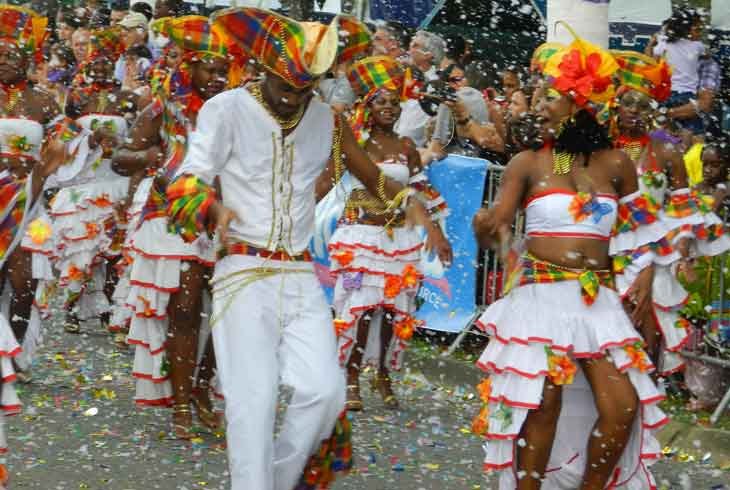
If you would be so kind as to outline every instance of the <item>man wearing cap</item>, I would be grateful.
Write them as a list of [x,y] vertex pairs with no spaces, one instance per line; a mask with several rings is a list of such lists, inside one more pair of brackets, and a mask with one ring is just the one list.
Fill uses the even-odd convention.
[[[233,490],[292,490],[300,479],[305,466],[321,442],[328,439],[345,402],[345,374],[339,366],[333,320],[307,250],[314,231],[315,182],[330,160],[338,175],[346,166],[372,193],[385,199],[390,209],[409,210],[409,216],[425,225],[430,221],[421,202],[410,198],[411,192],[383,175],[358,145],[348,126],[325,104],[312,98],[314,82],[330,69],[338,54],[338,31],[342,30],[341,19],[335,19],[329,28],[318,24],[300,23],[271,12],[253,8],[235,8],[213,16],[213,20],[246,49],[267,72],[262,82],[225,92],[207,101],[199,113],[196,130],[191,136],[188,153],[175,181],[168,188],[168,215],[172,225],[191,240],[203,232],[218,231],[221,247],[212,282],[214,312],[211,318],[218,370],[226,403],[229,463]],[[277,440],[273,438],[279,383],[291,387],[291,396]],[[433,232],[428,234],[437,251],[449,246]],[[321,488],[310,477],[317,473],[305,471],[306,488]],[[214,178],[220,177],[220,193],[213,189]]]
[[137,12],[130,12],[117,24],[122,30],[122,36],[126,51],[116,62],[114,75],[116,80],[125,85],[129,85],[144,74],[151,65],[151,61],[148,58],[135,56],[133,61],[130,52],[138,47],[146,45],[148,36],[148,21],[144,14]]

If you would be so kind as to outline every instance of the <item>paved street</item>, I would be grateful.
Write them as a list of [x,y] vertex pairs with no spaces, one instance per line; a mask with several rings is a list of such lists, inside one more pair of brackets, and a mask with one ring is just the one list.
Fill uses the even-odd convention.
[[[169,439],[168,412],[161,410],[137,410],[131,401],[134,386],[130,376],[132,356],[118,352],[93,323],[85,325],[86,334],[79,336],[64,334],[59,323],[48,326],[45,348],[38,359],[32,385],[22,387],[21,398],[26,406],[23,414],[7,420],[10,452],[7,458],[12,477],[12,489],[34,488],[48,490],[78,489],[161,490],[226,489],[227,479],[223,439],[204,432],[191,444]],[[497,488],[493,478],[486,478],[481,471],[482,450],[479,441],[466,430],[477,407],[470,389],[432,385],[419,371],[406,372],[397,389],[404,408],[401,412],[385,411],[378,399],[364,389],[367,411],[354,418],[356,469],[352,474],[338,481],[334,490],[471,490]],[[664,462],[656,466],[658,479],[666,489],[710,489],[730,480],[730,474],[696,464]]]

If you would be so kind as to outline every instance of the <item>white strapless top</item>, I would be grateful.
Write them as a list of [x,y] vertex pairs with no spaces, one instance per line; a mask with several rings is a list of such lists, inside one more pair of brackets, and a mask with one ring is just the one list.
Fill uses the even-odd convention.
[[[408,166],[408,160],[403,154],[398,160],[392,159],[388,159],[377,163],[378,168],[380,169],[385,176],[398,182],[403,185],[408,185],[410,178],[410,170]],[[365,189],[364,185],[359,180],[353,176],[352,190]]]
[[617,215],[617,196],[610,194],[598,194],[594,195],[568,190],[553,189],[530,197],[525,206],[525,230],[527,235],[531,237],[583,238],[607,241],[610,237]]
[[[127,121],[124,117],[117,115],[112,115],[91,113],[78,117],[76,122],[88,131],[93,132],[101,126],[108,126],[118,138],[120,145],[128,133]],[[100,149],[97,149],[96,157],[79,173],[75,179],[75,183],[80,184],[110,180],[117,180],[122,178],[111,169],[111,160],[107,158],[102,158]]]
[[121,138],[125,137],[127,133],[127,123],[124,117],[117,115],[98,114],[93,113],[80,116],[76,122],[86,129],[92,132],[101,126],[107,126],[114,131],[117,136]]
[[38,122],[30,119],[12,118],[0,118],[0,157],[28,158],[39,161],[41,148],[44,136],[44,127]]

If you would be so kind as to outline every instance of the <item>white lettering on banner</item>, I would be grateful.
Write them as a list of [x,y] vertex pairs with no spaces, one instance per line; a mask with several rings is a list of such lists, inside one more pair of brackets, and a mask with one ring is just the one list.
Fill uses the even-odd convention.
[[419,291],[418,296],[422,298],[426,302],[432,305],[436,309],[446,308],[446,305],[442,301],[441,295],[439,292],[430,290],[429,288],[422,285]]

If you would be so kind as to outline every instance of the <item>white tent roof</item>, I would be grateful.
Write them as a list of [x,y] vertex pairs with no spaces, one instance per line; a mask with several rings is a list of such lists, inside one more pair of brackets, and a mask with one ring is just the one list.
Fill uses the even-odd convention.
[[730,30],[730,0],[712,0],[711,4],[712,18],[712,26],[723,30]]
[[671,0],[611,0],[609,4],[609,22],[625,22],[660,25],[666,19],[670,17],[671,13]]

